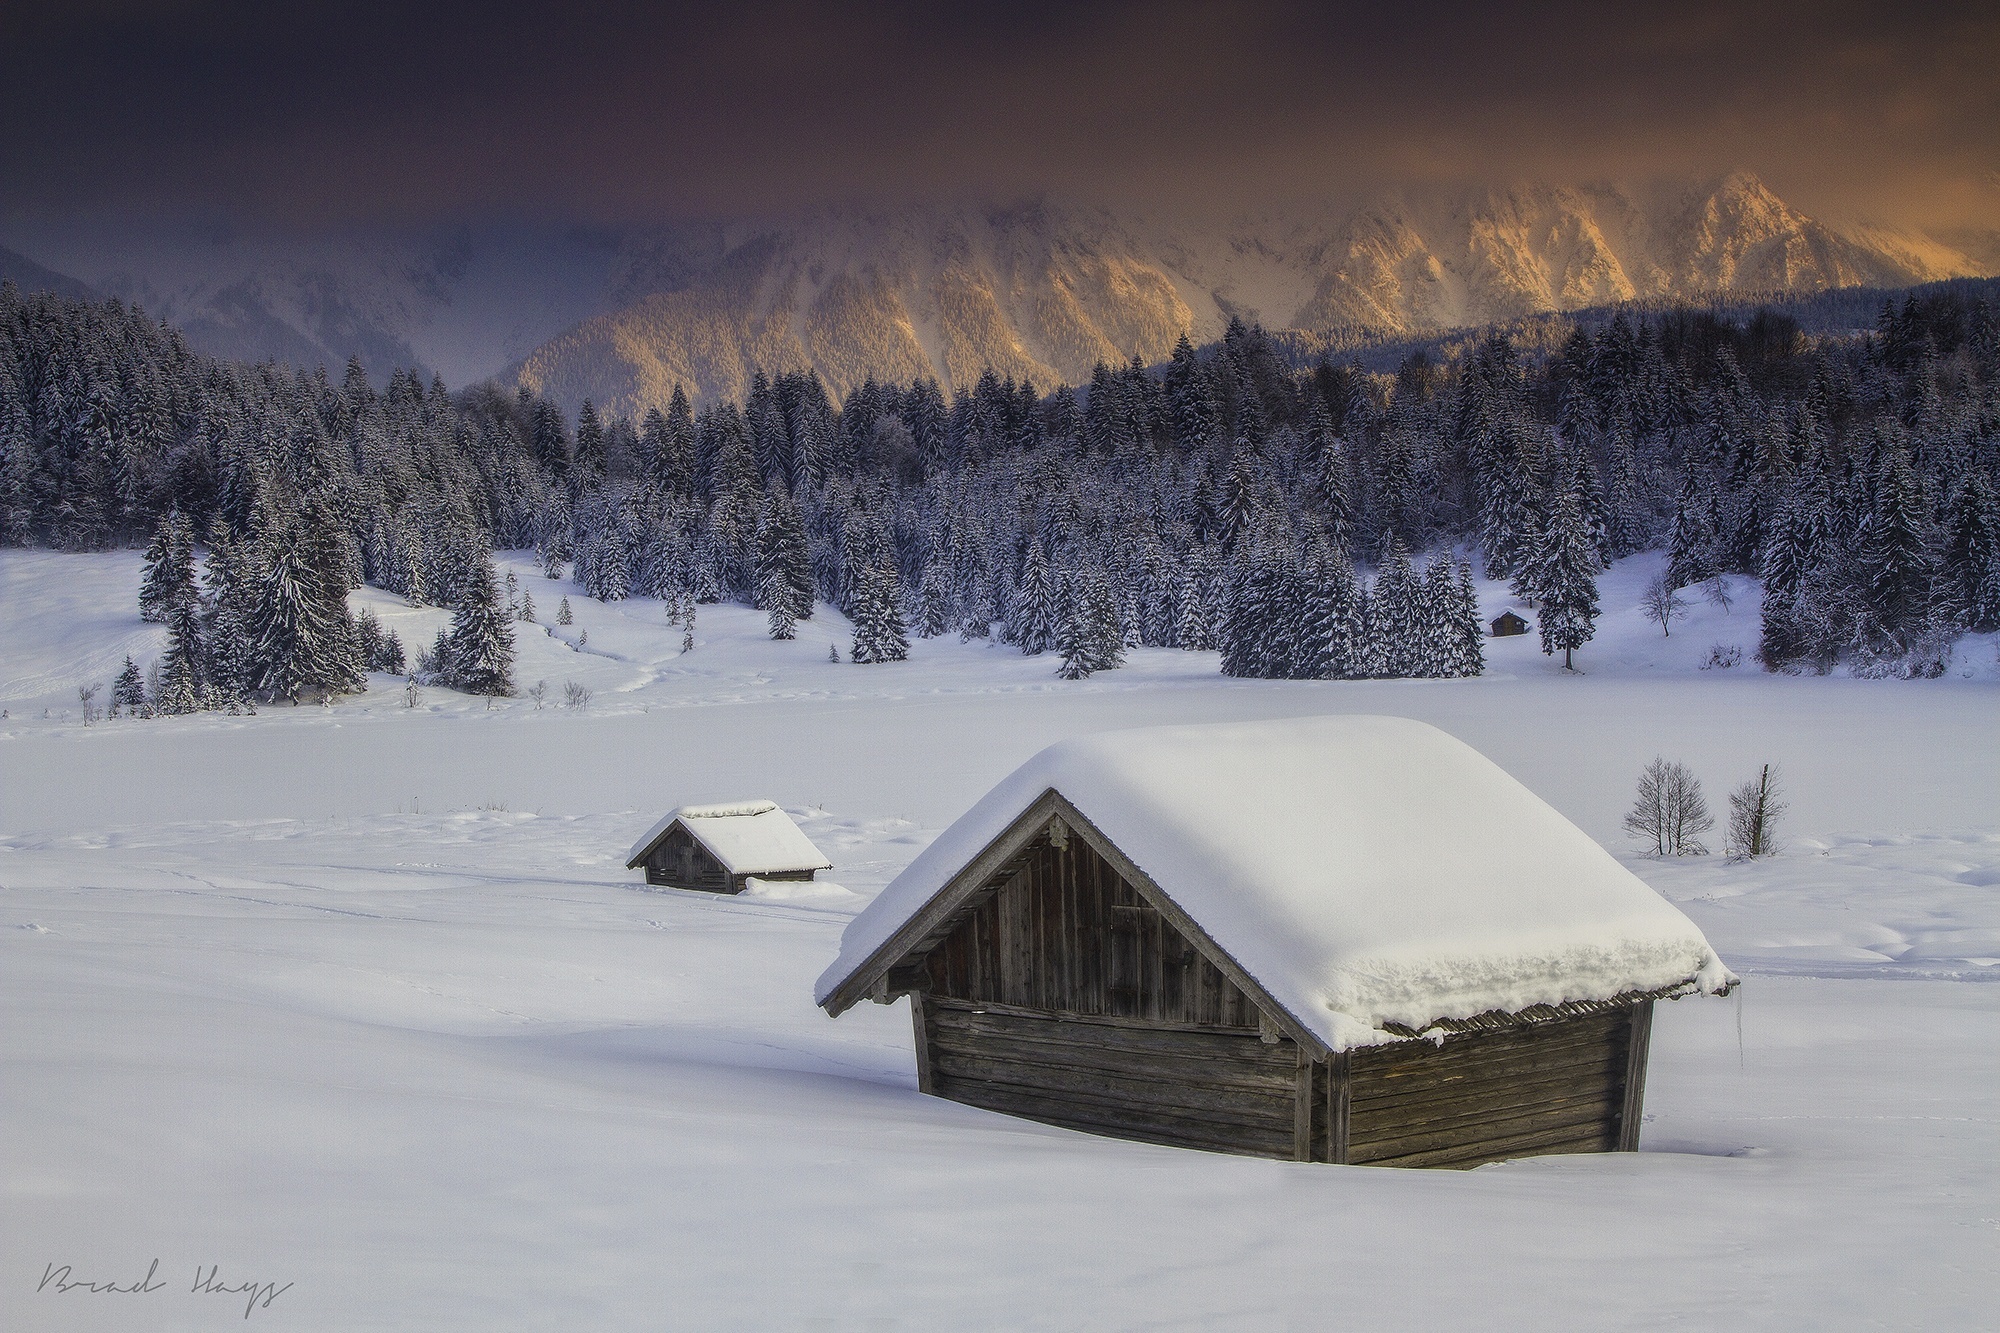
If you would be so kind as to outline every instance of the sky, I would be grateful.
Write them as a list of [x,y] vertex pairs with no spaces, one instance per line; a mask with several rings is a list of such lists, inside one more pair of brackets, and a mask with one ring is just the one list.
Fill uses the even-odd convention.
[[1015,199],[1047,190],[1099,201],[1245,209],[1408,184],[1705,176],[1747,167],[1807,211],[1936,230],[2000,230],[2000,13],[1994,3],[1550,4],[1427,3],[801,4],[378,4],[371,0],[244,5],[186,0],[29,0],[0,11],[0,217],[165,213],[291,223],[424,223],[508,216],[615,224],[917,198]]

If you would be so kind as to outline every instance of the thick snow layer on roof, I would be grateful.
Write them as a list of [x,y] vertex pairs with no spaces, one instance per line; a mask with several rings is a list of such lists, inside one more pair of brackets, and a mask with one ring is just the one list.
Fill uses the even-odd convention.
[[831,863],[775,802],[745,801],[732,803],[682,806],[658,821],[631,849],[627,865],[638,864],[676,821],[682,823],[735,876],[831,868]]
[[1435,1021],[1694,984],[1716,991],[1734,980],[1692,922],[1532,792],[1469,746],[1427,724],[1397,717],[1326,718],[1111,732],[1058,743],[1031,759],[953,824],[848,926],[838,960],[819,980],[822,1001],[1047,789],[1058,790],[1306,1028],[1335,1050],[1388,1040],[1384,1023],[1421,1029]]

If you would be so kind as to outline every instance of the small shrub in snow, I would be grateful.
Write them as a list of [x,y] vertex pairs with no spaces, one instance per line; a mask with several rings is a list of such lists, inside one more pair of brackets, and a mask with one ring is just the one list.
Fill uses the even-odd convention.
[[542,710],[548,693],[548,684],[546,680],[539,680],[527,692],[527,697],[531,700],[536,711]]
[[1728,669],[1739,665],[1742,659],[1742,651],[1739,645],[1718,643],[1712,646],[1700,669],[1704,670],[1717,669]]
[[1657,856],[1704,855],[1707,850],[1698,837],[1715,823],[1708,809],[1698,780],[1686,766],[1657,757],[1641,774],[1635,805],[1622,822],[1625,829]]
[[564,687],[564,706],[572,711],[580,711],[587,707],[594,694],[586,685],[573,681],[566,681]]
[[1776,822],[1789,806],[1782,800],[1778,774],[1772,765],[1765,764],[1757,777],[1746,781],[1730,797],[1730,814],[1727,831],[1727,848],[1732,857],[1752,858],[1774,854],[1778,850],[1775,835]]
[[85,726],[91,725],[102,715],[94,701],[102,687],[100,683],[86,686],[79,686],[77,691],[82,715],[82,721]]
[[421,690],[417,677],[413,674],[406,677],[404,699],[406,708],[415,709],[421,701]]

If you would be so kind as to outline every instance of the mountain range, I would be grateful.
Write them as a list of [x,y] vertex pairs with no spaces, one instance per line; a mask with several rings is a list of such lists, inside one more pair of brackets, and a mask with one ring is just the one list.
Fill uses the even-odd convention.
[[138,242],[80,231],[5,240],[0,269],[40,264],[179,323],[203,350],[239,358],[419,365],[455,384],[491,377],[546,393],[573,409],[585,399],[624,414],[663,404],[678,383],[699,401],[742,396],[754,371],[815,370],[837,396],[865,381],[935,374],[949,391],[967,387],[986,367],[1045,386],[1087,380],[1096,361],[1163,360],[1184,330],[1198,343],[1217,337],[1233,315],[1276,329],[1414,334],[1631,300],[1904,285],[1987,272],[1992,237],[1951,245],[1921,234],[1823,222],[1793,208],[1747,171],[1704,182],[1444,188],[1390,192],[1349,210],[1304,206],[1215,221],[1044,198],[1017,204],[814,209],[775,219],[692,223],[611,233],[521,226],[391,235],[150,234]]

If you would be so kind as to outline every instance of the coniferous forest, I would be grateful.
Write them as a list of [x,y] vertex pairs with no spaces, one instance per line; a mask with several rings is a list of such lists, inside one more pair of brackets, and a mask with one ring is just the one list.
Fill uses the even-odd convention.
[[[1811,335],[1769,311],[1741,320],[1691,308],[1625,313],[1543,352],[1492,335],[1448,365],[1413,352],[1391,376],[1325,360],[1296,371],[1262,331],[1238,322],[1211,348],[1181,343],[1165,367],[1099,365],[1088,386],[1043,388],[987,376],[949,401],[935,380],[865,385],[838,404],[811,373],[756,378],[746,401],[692,407],[684,394],[635,422],[483,385],[457,392],[399,370],[379,392],[357,363],[341,375],[209,360],[138,309],[20,292],[0,285],[0,543],[81,551],[145,545],[141,613],[170,629],[149,702],[166,712],[358,691],[368,670],[402,672],[475,693],[509,694],[515,602],[498,585],[490,551],[531,548],[598,598],[661,597],[680,609],[729,599],[765,609],[778,639],[830,602],[854,620],[853,663],[899,661],[913,636],[997,637],[1073,678],[1118,667],[1130,645],[1219,649],[1225,674],[1297,678],[1472,675],[1483,665],[1472,561],[1536,606],[1543,649],[1568,657],[1592,636],[1598,572],[1612,559],[1654,548],[1669,553],[1661,596],[1729,574],[1763,580],[1762,666],[1771,671],[1935,675],[1957,634],[2000,627],[2000,313],[1974,289],[1945,284],[1886,303],[1870,336]],[[411,652],[345,603],[362,582],[454,612],[451,630]]]

